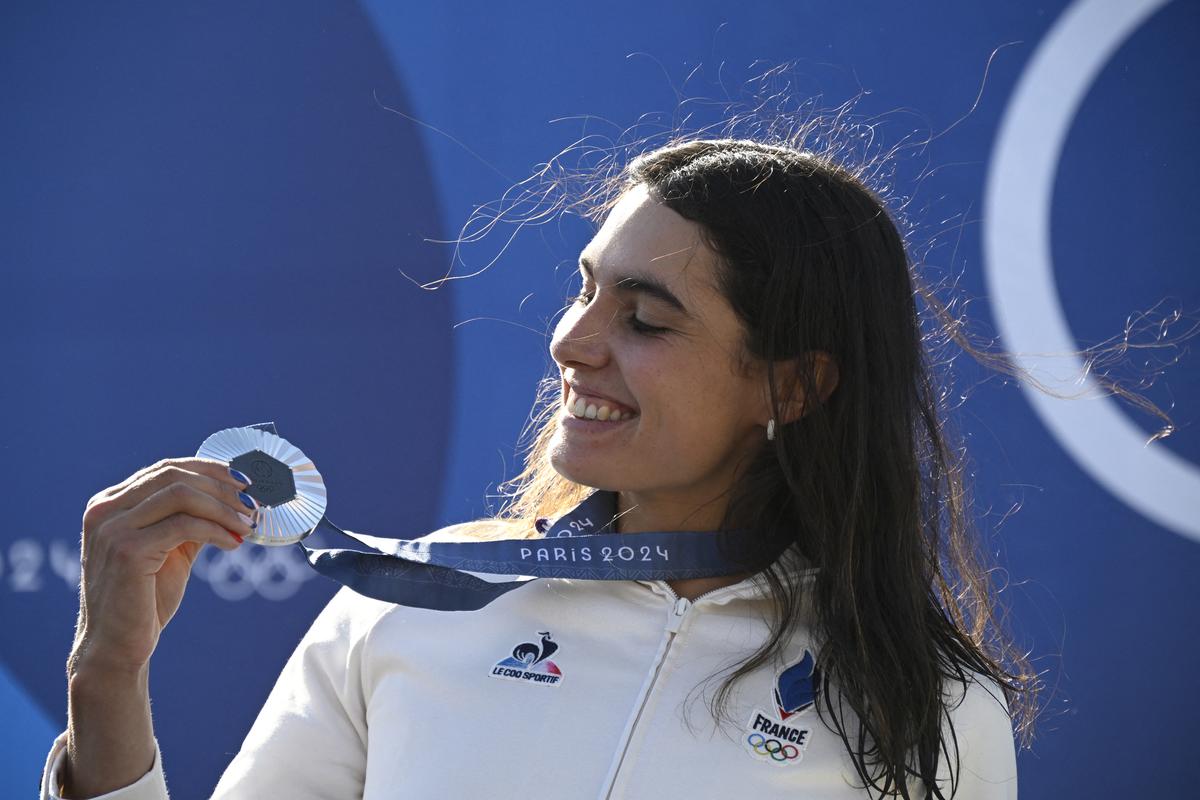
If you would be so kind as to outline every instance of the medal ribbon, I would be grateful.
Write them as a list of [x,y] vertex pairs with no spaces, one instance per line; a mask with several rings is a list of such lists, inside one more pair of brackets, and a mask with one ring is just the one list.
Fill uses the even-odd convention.
[[314,570],[369,597],[408,606],[445,610],[477,610],[501,595],[539,578],[567,578],[587,580],[674,580],[717,576],[742,571],[723,553],[745,547],[746,532],[718,534],[713,532],[581,533],[612,519],[615,495],[596,491],[570,512],[557,520],[540,538],[461,542],[435,542],[381,538],[340,530],[323,517],[316,529],[336,530],[361,544],[367,552],[345,549],[316,549],[300,544]]
[[[368,597],[405,606],[448,611],[478,610],[505,593],[523,587],[538,578],[565,578],[585,580],[676,580],[719,576],[744,571],[752,566],[739,562],[729,554],[752,552],[750,531],[613,533],[617,497],[613,492],[595,491],[567,514],[550,523],[538,520],[538,538],[444,542],[380,537],[343,530],[322,515],[314,529],[339,533],[352,539],[366,549],[312,548],[298,542],[311,566],[318,572]],[[248,427],[276,434],[272,422]]]

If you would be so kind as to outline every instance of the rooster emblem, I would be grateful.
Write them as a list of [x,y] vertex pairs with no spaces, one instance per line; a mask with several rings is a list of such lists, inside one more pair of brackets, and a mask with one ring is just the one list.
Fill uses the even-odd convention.
[[513,658],[522,663],[528,668],[540,663],[557,651],[558,645],[551,640],[551,635],[549,631],[537,633],[541,638],[540,644],[529,642],[519,644],[512,651]]
[[509,680],[528,682],[540,685],[555,686],[562,680],[562,672],[550,657],[558,651],[559,645],[551,640],[551,635],[549,631],[538,632],[541,642],[523,642],[513,648],[510,656],[495,664],[490,673],[493,677]]

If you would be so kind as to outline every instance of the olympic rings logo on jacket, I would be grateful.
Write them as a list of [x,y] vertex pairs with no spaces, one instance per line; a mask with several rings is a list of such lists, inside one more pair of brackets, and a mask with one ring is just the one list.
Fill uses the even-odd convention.
[[747,742],[753,749],[754,753],[763,757],[768,757],[775,761],[784,762],[799,758],[800,750],[794,745],[785,743],[776,738],[768,738],[759,732],[753,732],[747,738]]

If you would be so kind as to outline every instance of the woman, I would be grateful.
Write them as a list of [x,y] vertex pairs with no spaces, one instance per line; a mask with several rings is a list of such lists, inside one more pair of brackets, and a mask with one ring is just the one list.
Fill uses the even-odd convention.
[[[561,318],[550,347],[559,375],[511,502],[499,519],[445,528],[436,539],[535,536],[536,520],[564,515],[597,488],[618,532],[752,530],[756,547],[730,555],[728,575],[670,582],[545,580],[505,595],[480,612],[449,614],[390,605],[343,591],[327,606],[294,654],[214,796],[417,798],[443,794],[536,797],[1016,797],[1011,708],[1023,729],[1034,683],[1026,664],[996,633],[988,584],[968,541],[960,471],[942,432],[903,243],[880,201],[848,172],[803,150],[742,140],[676,142],[634,160],[623,173],[599,231],[580,256],[582,289]],[[150,718],[146,674],[159,634],[179,604],[190,565],[203,543],[233,549],[249,531],[239,478],[214,461],[179,459],[156,464],[91,499],[84,517],[82,610],[69,668],[70,726],[51,755],[45,788],[64,797],[162,797],[165,791]]]

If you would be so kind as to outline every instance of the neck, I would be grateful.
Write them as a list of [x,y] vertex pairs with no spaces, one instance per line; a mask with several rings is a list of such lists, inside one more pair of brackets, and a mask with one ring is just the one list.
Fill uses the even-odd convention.
[[622,491],[617,493],[617,505],[616,530],[621,533],[632,533],[654,531],[716,531],[721,527],[727,504],[726,497],[720,496],[699,504],[694,498],[682,499],[644,493]]
[[[727,506],[726,497],[720,496],[697,506],[694,500],[685,501],[631,492],[618,492],[616,530],[621,533],[656,531],[715,531],[720,528]],[[671,581],[667,582],[678,597],[693,600],[704,594],[742,581],[752,573],[742,572],[731,575]]]

